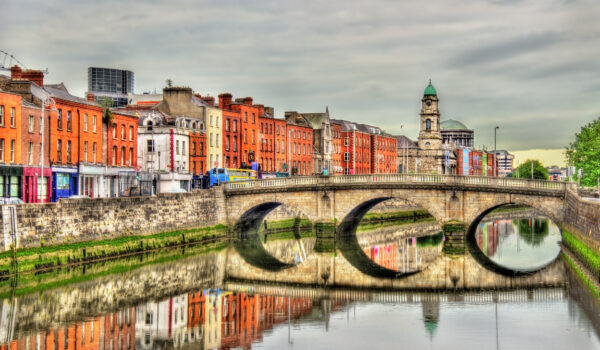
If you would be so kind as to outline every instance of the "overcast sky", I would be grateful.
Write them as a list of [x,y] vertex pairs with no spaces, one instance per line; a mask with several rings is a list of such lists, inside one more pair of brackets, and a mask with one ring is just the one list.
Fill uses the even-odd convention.
[[493,129],[498,124],[498,147],[513,150],[536,148],[562,148],[568,144],[580,127],[600,115],[600,0],[542,0],[314,1],[197,1],[136,1],[132,0],[74,1],[3,0],[0,4],[0,49],[11,53],[30,69],[48,69],[47,83],[64,82],[72,93],[82,96],[87,89],[87,67],[96,66],[134,70],[136,92],[161,90],[169,77],[176,85],[192,87],[196,92],[214,95],[228,91],[236,97],[253,96],[255,102],[275,107],[276,117],[282,117],[284,111],[319,112],[329,106],[331,117],[379,125],[389,132],[417,138],[421,97],[430,77],[438,92],[442,119],[458,119],[475,130],[475,144],[493,149]]

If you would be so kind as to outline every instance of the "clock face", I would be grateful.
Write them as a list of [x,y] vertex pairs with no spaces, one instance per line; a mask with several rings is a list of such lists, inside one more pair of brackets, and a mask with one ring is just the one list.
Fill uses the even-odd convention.
[[431,101],[426,101],[426,105],[429,106],[431,106]]

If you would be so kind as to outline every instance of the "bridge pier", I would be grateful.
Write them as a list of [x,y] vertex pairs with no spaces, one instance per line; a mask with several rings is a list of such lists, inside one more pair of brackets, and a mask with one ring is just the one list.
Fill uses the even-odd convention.
[[465,223],[457,221],[452,221],[443,225],[442,228],[445,238],[443,249],[444,253],[448,255],[464,255],[466,251],[466,241],[467,227],[468,227]]
[[331,253],[335,251],[336,229],[336,221],[316,221],[313,225],[316,236],[315,251],[324,253],[329,252]]

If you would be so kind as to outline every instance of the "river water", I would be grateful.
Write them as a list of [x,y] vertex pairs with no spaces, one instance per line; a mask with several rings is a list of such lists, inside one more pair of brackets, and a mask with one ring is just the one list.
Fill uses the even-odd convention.
[[[257,236],[260,240],[244,247],[255,250],[245,255],[232,246],[190,247],[66,269],[50,273],[0,281],[0,349],[216,349],[245,348],[268,349],[383,349],[387,348],[434,349],[600,349],[600,301],[579,280],[560,255],[560,231],[550,220],[534,213],[495,214],[483,220],[472,235],[473,244],[492,264],[484,269],[471,258],[468,248],[463,255],[445,251],[447,239],[435,222],[429,221],[381,225],[360,231],[334,252],[318,253],[310,233],[299,239]],[[274,283],[270,278],[284,279],[287,270],[281,266],[309,264],[319,255],[318,265],[332,260],[337,270],[329,281],[378,281],[383,272],[407,283],[398,289],[354,287]],[[423,288],[420,280],[451,279],[458,265],[461,277],[434,290]],[[278,267],[259,276],[258,252],[269,254]],[[508,277],[500,273],[512,269],[518,273]],[[253,257],[248,264],[240,263],[245,256]],[[449,288],[454,282],[468,287]],[[359,277],[371,272],[376,278]],[[499,273],[493,271],[493,265],[500,266]]]

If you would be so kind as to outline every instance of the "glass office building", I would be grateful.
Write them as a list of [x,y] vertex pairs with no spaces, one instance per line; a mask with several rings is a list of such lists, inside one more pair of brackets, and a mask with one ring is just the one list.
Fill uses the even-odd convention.
[[118,107],[127,105],[127,93],[134,93],[134,73],[131,71],[107,68],[89,67],[88,70],[88,92],[94,93],[96,102],[105,97],[110,98],[113,102],[113,107]]

